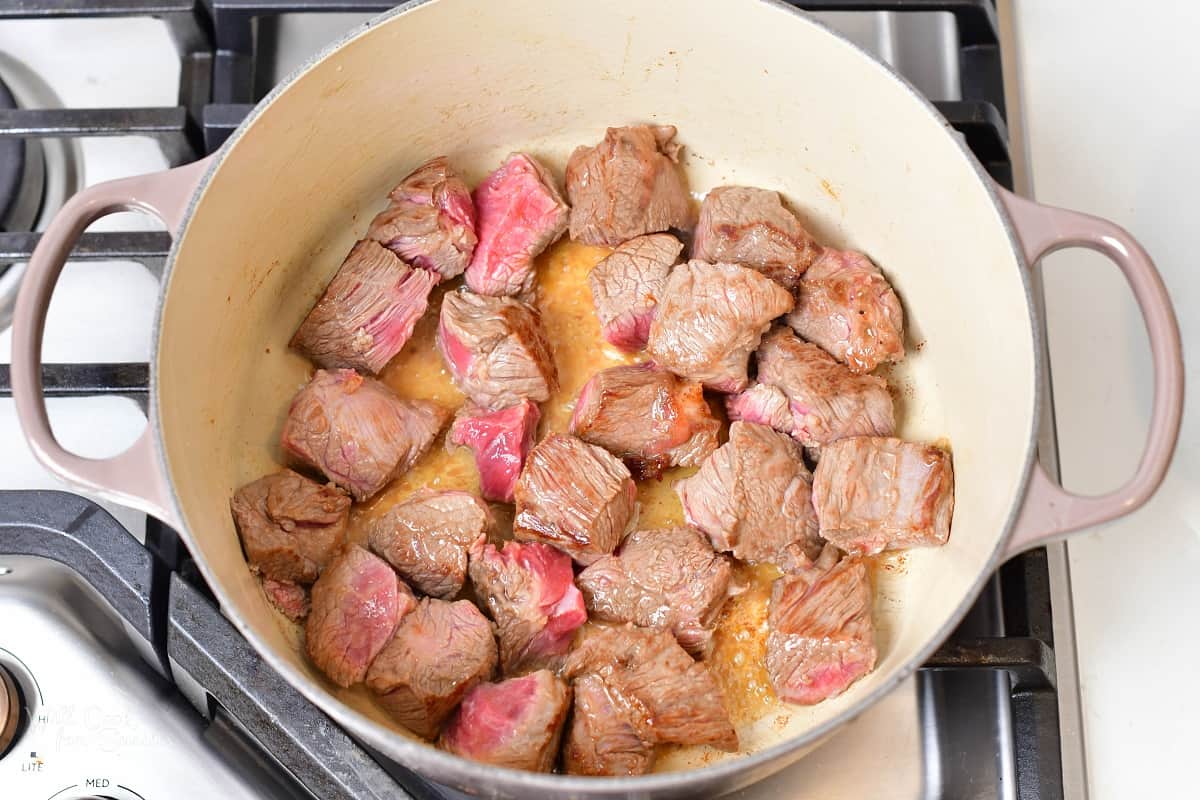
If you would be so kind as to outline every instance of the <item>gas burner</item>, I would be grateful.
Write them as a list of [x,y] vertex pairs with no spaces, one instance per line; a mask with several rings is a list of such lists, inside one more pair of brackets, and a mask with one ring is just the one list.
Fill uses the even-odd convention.
[[[0,138],[0,231],[15,232],[41,230],[69,197],[80,189],[81,159],[78,142],[70,139]],[[26,65],[0,51],[0,111],[35,108],[61,108],[62,103],[47,83]],[[24,264],[0,263],[0,332],[9,328]]]

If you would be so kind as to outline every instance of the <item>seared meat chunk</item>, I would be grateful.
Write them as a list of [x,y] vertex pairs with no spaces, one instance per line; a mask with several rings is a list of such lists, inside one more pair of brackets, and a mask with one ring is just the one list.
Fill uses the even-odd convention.
[[564,550],[578,562],[585,565],[614,550],[635,512],[636,487],[627,468],[606,450],[571,436],[551,433],[531,451],[515,488],[516,515],[514,521],[514,536],[519,540],[545,542]]
[[871,592],[865,565],[859,558],[848,558],[839,562],[836,547],[827,546],[815,564],[777,579],[772,590],[768,619],[770,630],[767,641],[767,670],[777,697],[787,702],[810,706],[838,694],[875,667],[876,655],[871,608]]
[[376,695],[379,702],[395,719],[418,735],[431,739],[436,736],[442,724],[471,688],[491,677],[497,662],[496,646],[490,623],[468,599],[454,602],[425,598],[401,621],[392,639],[374,660],[366,676],[366,685]]
[[595,674],[587,673],[573,681],[574,706],[570,725],[563,748],[564,769],[569,774],[601,776],[641,775],[651,771],[655,758],[652,731],[643,709],[633,700]]
[[458,594],[465,580],[470,549],[482,544],[492,524],[491,514],[486,505],[469,493],[458,491],[441,491],[423,490],[402,502],[371,523],[368,529],[368,541],[371,550],[385,559],[409,585],[424,594],[441,598],[450,598]]
[[568,208],[561,196],[550,173],[535,158],[523,153],[509,154],[502,166],[486,178],[475,190],[474,200],[478,215],[478,244],[466,272],[466,284],[472,291],[486,295],[512,295],[529,291],[534,281],[534,258],[562,235],[568,225]]
[[730,590],[732,567],[727,557],[715,553],[704,535],[691,528],[681,527],[659,530],[639,530],[628,534],[614,554],[600,558],[580,573],[577,582],[593,619],[609,622],[630,622],[644,627],[670,630],[682,646],[694,656],[703,657],[711,650],[713,629]]
[[364,240],[355,245],[317,303],[294,334],[290,346],[305,354],[318,366],[328,369],[346,367],[373,374],[379,372],[404,346],[411,336],[415,325],[427,308],[429,292],[438,280],[435,274],[411,267],[374,241]]
[[457,755],[496,766],[544,772],[550,771],[554,764],[570,699],[570,690],[566,683],[546,669],[496,683],[480,683],[467,694],[456,714],[447,725],[439,741],[442,748]]
[[449,279],[462,274],[470,261],[477,242],[475,227],[475,210],[469,190],[462,179],[443,156],[422,164],[390,192],[390,205],[372,220],[367,236],[393,251],[409,264],[431,272],[436,280]]
[[474,452],[475,462],[479,473],[481,494],[487,500],[512,503],[514,488],[536,435],[540,412],[537,405],[526,398],[514,405],[497,411],[489,411],[471,406],[464,407],[456,417],[451,427],[448,440],[451,445],[468,447]]
[[822,249],[803,227],[795,215],[784,206],[778,192],[751,187],[726,186],[712,189],[703,201],[692,247],[693,257],[704,261],[734,263],[758,270],[790,290],[795,290],[802,276],[818,258]]
[[901,361],[905,354],[903,340],[903,312],[898,298],[876,265],[862,253],[827,249],[801,279],[796,307],[786,320],[801,337],[820,346],[857,374],[869,373],[882,363]]
[[229,502],[247,559],[252,570],[274,580],[298,583],[311,583],[345,542],[351,499],[331,485],[323,485],[286,469],[259,479],[238,489]]
[[621,458],[636,478],[658,477],[667,466],[696,466],[716,448],[720,422],[712,415],[700,384],[685,381],[651,363],[614,367],[597,372],[581,390],[570,425],[571,433],[588,442],[599,445]]
[[601,326],[601,334],[607,342],[625,351],[634,352],[644,348],[659,301],[664,295],[667,279],[673,265],[677,263],[683,244],[671,234],[660,233],[640,236],[620,244],[611,254],[596,265],[589,274],[589,283],[597,317]]
[[304,586],[287,581],[279,581],[263,576],[261,580],[263,590],[271,604],[286,617],[293,622],[300,622],[308,615],[310,608],[310,600],[308,592]]
[[727,712],[722,691],[704,664],[694,661],[668,631],[645,629],[629,625],[620,627],[592,626],[566,660],[565,673],[569,678],[594,673],[627,697],[632,698],[647,714],[655,743],[706,744],[729,752],[738,748],[738,737]]
[[682,173],[677,164],[679,146],[674,140],[677,130],[671,125],[638,125],[608,129],[602,142],[593,147],[579,146],[569,158],[566,169],[566,191],[571,204],[570,235],[572,239],[589,244],[614,246],[643,234],[690,227],[692,216],[690,200]]
[[557,667],[569,647],[575,630],[587,621],[587,613],[582,596],[576,586],[570,556],[548,545],[537,543],[508,542],[498,551],[494,545],[487,544],[472,550],[469,570],[476,594],[486,605],[497,625],[502,669],[507,675],[542,667]]
[[708,535],[717,550],[732,552],[737,558],[754,563],[765,562],[778,563],[785,548],[795,543],[815,556],[820,549],[817,521],[811,499],[812,476],[804,462],[801,448],[789,437],[766,426],[738,421],[731,425],[728,442],[714,452],[695,475],[677,482],[675,487],[681,501],[687,521]]
[[862,435],[890,435],[894,430],[893,403],[884,379],[869,375],[855,375],[816,345],[802,341],[785,327],[781,326],[766,335],[757,353],[758,381],[778,389],[787,397],[792,422],[784,430],[806,447],[819,448],[840,438]]
[[694,260],[674,268],[668,280],[664,296],[650,330],[647,351],[656,362],[679,375],[723,392],[735,392],[744,389],[748,382],[747,371],[749,357],[774,319],[792,308],[793,298],[783,287],[753,270],[729,264],[711,264]]
[[444,295],[439,322],[437,341],[444,360],[456,384],[477,405],[490,410],[502,409],[528,399],[538,403],[547,400],[557,384],[557,374],[550,348],[542,328],[540,314],[530,305],[508,297],[492,297],[466,292],[451,292]]
[[888,549],[943,545],[949,538],[954,502],[954,479],[950,453],[938,446],[879,437],[855,437],[840,440],[824,448],[813,485],[813,499],[823,537],[847,552],[869,555]]
[[754,383],[741,393],[725,396],[726,411],[730,421],[743,421],[751,423],[766,425],[789,435],[794,434],[795,422],[787,397],[778,387],[759,383]]
[[403,400],[382,382],[361,376],[352,370],[318,371],[310,381],[293,399],[282,431],[281,442],[284,451],[319,469],[332,481],[346,489],[359,501],[369,499],[395,477],[408,470],[428,449],[450,414],[435,403],[419,400]]
[[363,681],[372,662],[389,641],[401,619],[415,607],[416,601],[408,588],[384,561],[359,546],[352,546],[325,570],[312,588],[312,606],[305,628],[306,651],[313,663],[335,683],[344,688]]

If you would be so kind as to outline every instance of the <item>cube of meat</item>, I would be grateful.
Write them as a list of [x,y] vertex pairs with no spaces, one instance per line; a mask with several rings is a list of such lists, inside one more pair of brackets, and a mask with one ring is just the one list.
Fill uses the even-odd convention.
[[570,690],[565,682],[545,669],[497,683],[480,683],[467,694],[457,712],[447,725],[439,741],[441,748],[460,756],[496,766],[542,772],[550,772],[555,762],[570,698]]
[[751,187],[726,186],[712,189],[703,201],[692,247],[693,257],[704,261],[733,263],[756,269],[790,290],[796,290],[802,276],[816,261],[822,249],[803,227],[795,215],[784,206],[778,192]]
[[820,346],[857,374],[869,373],[882,363],[897,362],[904,358],[903,329],[903,312],[899,301],[887,280],[869,258],[858,252],[826,249],[800,281],[797,304],[786,320],[801,337]]
[[524,399],[540,402],[546,401],[557,385],[557,373],[549,345],[542,328],[540,314],[530,305],[508,297],[490,297],[467,292],[451,292],[444,295],[436,343],[457,386],[477,405],[487,410],[497,410],[517,404]]
[[791,435],[795,432],[795,422],[787,396],[776,386],[756,383],[749,386],[745,391],[725,397],[725,404],[728,417],[731,422],[738,421],[766,425],[776,430]]
[[614,550],[634,515],[636,504],[636,486],[628,470],[622,463],[604,449],[571,436],[551,433],[531,451],[514,491],[516,510],[514,533],[516,540],[541,541],[555,546],[571,555],[579,563],[585,565]]
[[804,705],[812,705],[839,694],[874,668],[877,655],[871,611],[871,592],[865,565],[859,558],[848,558],[839,562],[836,548],[828,545],[815,564],[777,579],[773,585],[768,616],[767,671],[776,694],[782,701]]
[[940,546],[949,539],[954,502],[953,468],[950,453],[938,446],[879,437],[856,437],[840,440],[824,448],[813,485],[813,499],[823,537],[849,553],[870,555],[884,550],[923,546]]
[[535,159],[524,153],[509,154],[502,166],[486,178],[475,190],[474,201],[478,214],[478,244],[466,272],[466,285],[476,293],[495,296],[521,294],[532,288],[534,277],[534,258],[563,234],[568,225],[568,209],[547,169]]
[[310,381],[293,399],[282,432],[281,441],[284,451],[320,470],[332,481],[346,489],[359,501],[369,499],[395,477],[408,470],[428,450],[450,413],[433,402],[401,399],[383,383],[359,375],[352,370],[317,371]]
[[230,500],[231,511],[251,570],[273,580],[295,583],[312,583],[345,542],[351,499],[332,485],[323,485],[286,469],[259,479],[238,489]]
[[497,625],[502,669],[506,675],[543,667],[557,668],[568,649],[575,631],[588,619],[582,596],[576,586],[570,556],[546,544],[509,542],[498,551],[494,545],[487,544],[472,550],[469,570],[476,594],[486,605]]
[[700,384],[685,381],[650,363],[609,368],[598,372],[582,388],[570,425],[570,432],[583,440],[603,447],[622,459],[637,479],[657,477],[669,466],[696,466],[716,448],[720,422],[713,416]]
[[679,146],[674,140],[677,130],[671,125],[638,125],[607,130],[603,141],[594,147],[579,146],[569,158],[566,169],[566,191],[571,204],[570,235],[572,239],[589,244],[614,246],[643,234],[690,227],[693,217],[690,199],[682,173],[677,164]]
[[489,411],[469,405],[460,410],[451,427],[448,439],[451,445],[465,446],[473,451],[480,478],[481,495],[488,500],[512,504],[515,485],[535,438],[540,414],[538,406],[525,398],[515,405],[496,411]]
[[803,460],[802,450],[792,439],[766,426],[739,421],[731,425],[728,442],[711,454],[696,474],[675,484],[687,521],[708,535],[716,550],[732,552],[737,558],[754,563],[766,562],[778,564],[785,548],[795,544],[815,556],[820,550],[817,521],[811,500],[812,477]]
[[738,392],[748,385],[747,369],[749,357],[774,319],[790,310],[793,303],[792,295],[777,283],[750,269],[729,264],[711,264],[694,260],[673,269],[668,280],[664,296],[650,330],[647,351],[658,364],[681,376],[722,392]]
[[425,598],[401,621],[392,639],[373,661],[366,676],[366,684],[389,714],[414,733],[429,739],[436,737],[442,723],[471,689],[491,677],[497,662],[497,650],[490,623],[468,599],[454,602]]
[[309,594],[304,586],[287,581],[279,581],[263,576],[261,580],[262,588],[270,603],[287,618],[293,622],[301,622],[308,614],[311,608]]
[[690,654],[704,658],[711,650],[713,630],[725,601],[731,592],[732,567],[728,558],[714,552],[705,536],[692,528],[680,527],[660,530],[638,530],[626,536],[617,551],[594,562],[579,574],[577,582],[593,619],[608,622],[629,622],[643,627],[669,630]]
[[739,414],[748,409],[753,413],[762,409],[771,418],[772,426],[789,433],[805,447],[818,449],[840,438],[863,435],[890,435],[895,429],[893,405],[886,381],[872,375],[855,375],[818,346],[801,340],[785,327],[781,326],[766,335],[756,355],[759,383],[775,387],[787,398],[792,421],[786,426],[777,426],[777,400],[773,399],[760,403],[766,394],[755,394],[752,398],[730,401],[730,410]]
[[645,347],[650,328],[672,267],[676,263],[684,245],[671,234],[660,233],[640,236],[618,245],[613,253],[598,263],[589,274],[589,284],[597,317],[601,326],[601,334],[607,342],[625,351],[634,352]]
[[428,161],[406,177],[390,193],[390,205],[372,220],[367,236],[388,248],[409,264],[431,272],[437,281],[454,278],[464,272],[477,244],[475,210],[469,190],[459,175],[443,156]]
[[595,674],[580,675],[573,683],[574,704],[571,722],[563,748],[564,769],[569,774],[603,776],[641,775],[649,772],[655,762],[654,736],[644,710],[633,700]]
[[452,598],[461,590],[466,576],[469,549],[482,545],[493,523],[490,511],[479,499],[466,492],[424,490],[400,503],[368,526],[369,548],[387,561],[411,587],[424,594],[441,598]]
[[363,240],[355,245],[317,303],[294,334],[290,346],[305,354],[318,366],[329,369],[343,367],[376,374],[404,347],[411,336],[415,325],[427,308],[429,294],[438,279],[435,274],[407,265],[393,253],[373,241]]
[[572,679],[592,672],[637,703],[647,714],[655,743],[704,744],[732,752],[738,748],[738,737],[727,712],[723,693],[705,665],[692,659],[668,631],[646,629],[629,625],[617,627],[590,626],[585,635],[568,657],[563,674]]
[[312,605],[305,629],[305,648],[311,661],[336,684],[346,688],[363,680],[372,662],[389,641],[401,619],[415,607],[416,601],[411,592],[384,561],[359,546],[352,546],[325,570],[312,588]]

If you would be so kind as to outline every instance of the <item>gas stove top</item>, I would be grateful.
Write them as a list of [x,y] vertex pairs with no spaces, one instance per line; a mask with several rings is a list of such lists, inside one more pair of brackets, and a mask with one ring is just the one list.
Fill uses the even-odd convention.
[[[2,798],[460,797],[364,750],[275,674],[222,617],[173,531],[139,514],[56,491],[4,491],[0,493],[0,786]],[[0,153],[0,327],[39,229],[67,195],[84,185],[194,160],[219,147],[259,97],[320,47],[390,3],[343,0],[81,0],[71,3],[22,0],[0,11]],[[1085,796],[1069,584],[1061,545],[1018,556],[999,571],[959,630],[916,676],[790,769],[734,796],[742,798],[1052,798]],[[170,239],[141,218],[116,217],[84,235],[63,277],[47,325],[45,381],[56,431],[67,446],[87,455],[118,453],[139,434],[144,421],[153,299]],[[1003,16],[993,0],[804,0],[798,4],[889,63],[931,98],[997,181],[1021,190],[1022,148],[1007,123],[1020,120],[1016,84],[1002,69]],[[23,444],[11,402],[0,398],[0,439],[10,455],[0,466],[0,489],[55,489]],[[1044,462],[1054,461],[1053,431],[1040,442]],[[9,392],[8,367],[0,364],[0,397]],[[8,333],[0,331],[0,359],[7,359]]]

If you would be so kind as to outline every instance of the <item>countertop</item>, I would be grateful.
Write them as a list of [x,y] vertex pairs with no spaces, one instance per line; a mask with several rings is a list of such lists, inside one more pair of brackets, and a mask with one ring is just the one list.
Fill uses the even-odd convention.
[[[1033,193],[1037,200],[1107,217],[1130,229],[1155,259],[1173,298],[1183,336],[1190,393],[1175,461],[1159,494],[1140,512],[1071,540],[1068,549],[1073,583],[1089,783],[1093,800],[1139,797],[1180,797],[1193,795],[1196,720],[1200,720],[1200,681],[1195,680],[1200,644],[1195,621],[1200,615],[1200,426],[1195,399],[1200,365],[1200,273],[1195,254],[1200,218],[1200,54],[1194,39],[1200,27],[1200,5],[1167,1],[1127,2],[1084,0],[1014,0],[1014,21]],[[1072,250],[1050,256],[1044,263],[1054,396],[1064,485],[1073,490],[1092,494],[1116,487],[1130,474],[1142,448],[1149,415],[1152,374],[1143,324],[1119,271],[1099,255]]]

